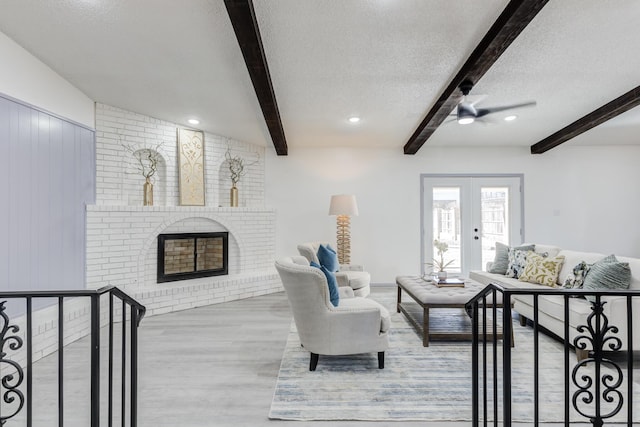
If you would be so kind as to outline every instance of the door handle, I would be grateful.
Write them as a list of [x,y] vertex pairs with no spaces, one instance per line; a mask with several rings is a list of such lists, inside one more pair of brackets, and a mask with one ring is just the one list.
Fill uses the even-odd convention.
[[478,236],[474,236],[474,240],[478,240],[480,238]]

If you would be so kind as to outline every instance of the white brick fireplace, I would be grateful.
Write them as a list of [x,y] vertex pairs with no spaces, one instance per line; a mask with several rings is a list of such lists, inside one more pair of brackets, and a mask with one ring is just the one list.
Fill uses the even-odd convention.
[[[176,129],[177,125],[105,105],[96,104],[96,142],[97,196],[96,205],[87,206],[87,288],[97,288],[107,285],[117,285],[147,306],[150,315],[280,291],[282,286],[273,266],[275,254],[275,211],[264,206],[264,148],[205,133],[205,207],[178,206],[177,157]],[[157,284],[157,235],[168,233],[218,232],[229,232],[229,275]],[[142,187],[145,179],[136,173],[131,154],[125,150],[123,143],[138,149],[157,147],[159,142],[164,142],[158,151],[162,158],[154,183],[154,206],[142,206]],[[234,155],[243,156],[249,163],[259,157],[259,162],[251,165],[239,184],[240,208],[229,207],[228,195],[231,185],[224,156],[228,146]]]

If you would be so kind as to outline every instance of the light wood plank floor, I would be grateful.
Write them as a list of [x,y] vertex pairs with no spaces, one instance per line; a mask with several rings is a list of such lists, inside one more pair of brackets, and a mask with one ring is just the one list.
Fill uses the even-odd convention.
[[[292,317],[286,297],[283,293],[264,296],[144,319],[140,334],[141,356],[140,426],[158,426],[283,426],[292,427],[311,424],[315,427],[336,426],[378,427],[389,424],[408,426],[441,426],[454,427],[471,425],[464,422],[437,423],[417,422],[304,422],[269,420],[268,415],[282,356]],[[388,293],[396,293],[396,287],[373,287],[372,298]]]
[[[449,427],[470,426],[463,422],[438,423],[416,422],[302,422],[269,420],[268,415],[281,359],[292,320],[292,316],[284,292],[145,318],[139,330],[139,427],[268,426],[272,427],[310,425],[317,427],[341,425],[363,427],[401,424],[405,426]],[[65,388],[73,395],[65,400],[66,426],[88,426],[88,407],[73,402],[88,402],[88,337],[65,348],[66,367]],[[56,354],[37,362],[36,382],[40,395],[35,402],[46,401],[46,395],[55,396]],[[55,426],[56,400],[50,397],[48,407],[36,407],[38,415],[34,426]],[[395,286],[373,287],[372,298],[394,299]],[[103,378],[101,392],[104,401],[106,382]],[[102,362],[105,367],[107,362],[103,355]],[[44,381],[50,387],[40,387]],[[107,425],[104,415],[102,425]]]
[[[140,332],[140,426],[297,426],[310,424],[303,422],[268,420],[268,415],[282,356],[292,319],[286,296],[282,293],[264,296],[144,319]],[[327,422],[313,421],[313,426],[321,427],[331,425],[381,426],[381,422]],[[375,289],[374,294],[382,292],[396,292],[393,286]],[[404,422],[408,426],[426,426],[425,422]],[[467,424],[449,423],[454,426]]]

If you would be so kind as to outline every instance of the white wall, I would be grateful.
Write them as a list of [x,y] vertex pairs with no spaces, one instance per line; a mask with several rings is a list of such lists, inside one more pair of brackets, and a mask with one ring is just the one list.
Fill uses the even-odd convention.
[[405,156],[400,149],[391,150],[378,148],[360,149],[326,148],[290,149],[289,156],[279,157],[270,151],[267,157],[266,186],[267,204],[277,210],[276,233],[276,255],[281,256],[297,253],[296,246],[299,242],[317,240],[335,241],[335,217],[327,216],[331,194],[349,193],[357,196],[360,216],[352,218],[352,262],[364,264],[375,283],[393,283],[397,274],[418,274],[420,267],[420,173],[524,173],[525,190],[525,241],[555,244],[565,248],[640,257],[640,229],[635,225],[640,211],[640,169],[637,165],[640,154],[640,146],[574,147],[568,143],[543,155],[530,155],[528,147],[507,148],[439,147],[423,147],[416,156]]
[[94,104],[92,100],[27,51],[4,34],[0,32],[0,60],[2,64],[0,68],[0,93],[4,94],[47,111],[94,129]]

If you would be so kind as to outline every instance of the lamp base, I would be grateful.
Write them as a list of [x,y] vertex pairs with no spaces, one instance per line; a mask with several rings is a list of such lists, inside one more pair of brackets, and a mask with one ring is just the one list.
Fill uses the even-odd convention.
[[340,264],[350,264],[350,216],[346,215],[337,215],[337,250],[338,260]]

